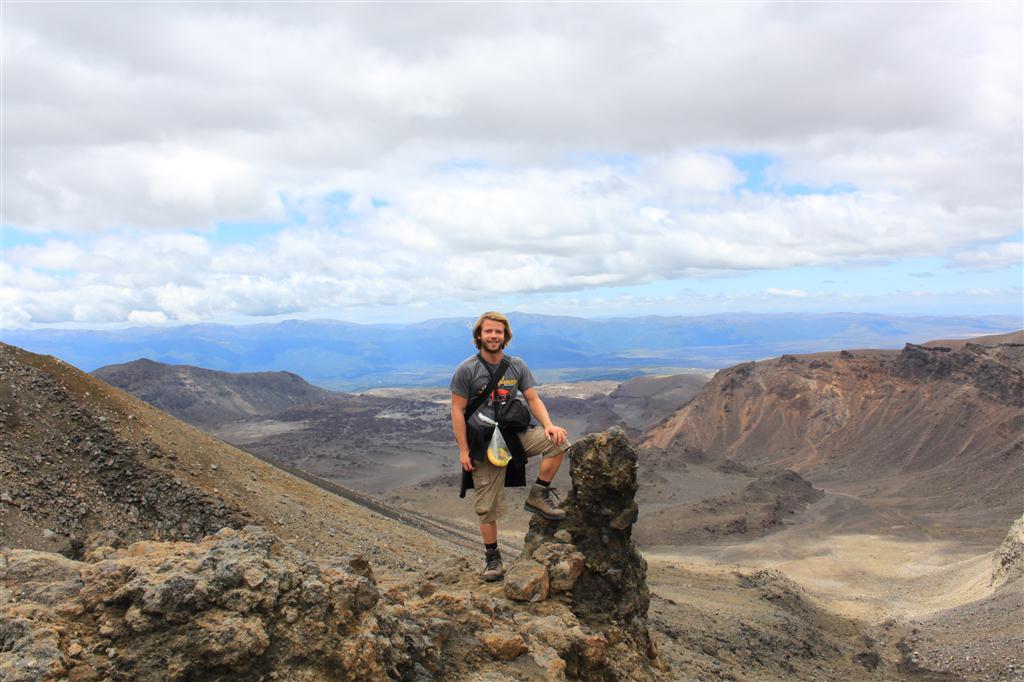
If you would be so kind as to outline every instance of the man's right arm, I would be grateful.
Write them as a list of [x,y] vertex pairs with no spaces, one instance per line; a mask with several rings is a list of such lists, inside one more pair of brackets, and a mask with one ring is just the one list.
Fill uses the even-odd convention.
[[453,392],[451,395],[451,413],[452,427],[459,450],[460,463],[464,471],[472,471],[475,469],[470,456],[470,450],[468,442],[465,412],[468,402],[467,398],[462,397]]

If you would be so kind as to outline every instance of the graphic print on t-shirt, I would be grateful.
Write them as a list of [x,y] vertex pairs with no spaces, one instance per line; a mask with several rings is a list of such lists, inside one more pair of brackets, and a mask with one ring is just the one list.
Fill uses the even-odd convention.
[[502,378],[499,382],[498,387],[490,394],[490,401],[499,404],[504,404],[515,397],[516,389],[518,383],[518,379],[512,378]]

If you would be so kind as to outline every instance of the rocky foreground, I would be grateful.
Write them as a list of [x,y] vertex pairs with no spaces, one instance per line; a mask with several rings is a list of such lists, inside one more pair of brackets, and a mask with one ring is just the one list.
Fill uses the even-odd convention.
[[568,502],[570,530],[542,536],[512,569],[502,595],[480,589],[475,568],[460,558],[423,580],[385,586],[378,583],[366,559],[315,560],[261,527],[225,528],[196,542],[137,542],[121,547],[112,534],[91,535],[79,562],[55,553],[21,549],[5,550],[0,561],[0,678],[6,680],[177,680],[466,679],[565,679],[639,680],[666,677],[647,629],[648,597],[644,562],[628,537],[636,514],[635,453],[620,432],[584,440],[571,453],[577,494]]

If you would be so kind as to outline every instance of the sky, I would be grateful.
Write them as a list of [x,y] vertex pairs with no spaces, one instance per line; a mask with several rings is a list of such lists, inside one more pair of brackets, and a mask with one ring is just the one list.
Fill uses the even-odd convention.
[[593,317],[730,312],[839,312],[1024,315],[1022,215],[1024,211],[1022,3],[507,3],[5,3],[1,4],[0,286],[3,328],[83,327],[328,318],[362,322],[406,322],[493,309]]

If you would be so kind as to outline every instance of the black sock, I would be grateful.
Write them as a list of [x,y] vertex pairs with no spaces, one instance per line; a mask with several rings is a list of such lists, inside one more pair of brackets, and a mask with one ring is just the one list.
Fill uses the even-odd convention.
[[545,487],[550,487],[551,481],[546,481],[539,477],[535,480],[537,485],[541,485]]
[[493,543],[485,543],[485,550],[497,550],[498,546],[498,545],[497,541]]

